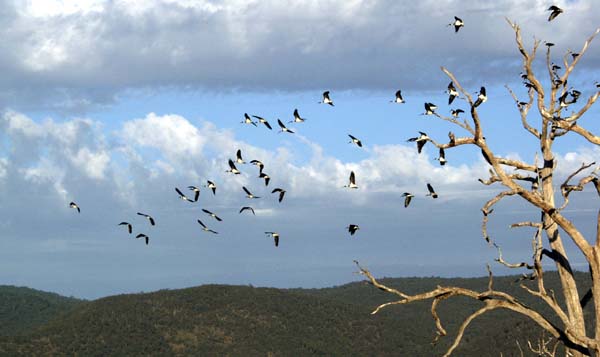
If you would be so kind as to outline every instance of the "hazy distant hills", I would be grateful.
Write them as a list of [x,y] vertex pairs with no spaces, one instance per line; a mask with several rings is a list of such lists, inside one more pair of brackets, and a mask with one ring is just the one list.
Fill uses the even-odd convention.
[[[390,295],[362,282],[324,289],[278,289],[241,286],[209,285],[177,290],[166,290],[150,293],[112,296],[88,302],[23,288],[0,287],[0,355],[78,355],[82,356],[189,355],[271,356],[339,355],[420,356],[440,355],[451,342],[461,318],[479,306],[465,299],[452,299],[442,304],[439,313],[449,334],[436,345],[430,344],[436,334],[428,303],[392,307],[375,316],[368,314],[376,305],[392,299]],[[526,339],[540,336],[537,327],[514,313],[499,311],[475,320],[456,356],[499,356],[501,351],[506,356],[519,355],[516,339],[525,347]],[[456,285],[485,290],[488,279],[388,278],[385,283],[402,288],[405,292],[413,293],[440,285]],[[526,303],[534,305],[534,301],[521,293],[514,277],[495,278],[497,288],[506,291],[517,291]],[[556,275],[549,274],[546,285],[550,288],[556,285]],[[577,274],[580,280],[588,282],[588,274]]]

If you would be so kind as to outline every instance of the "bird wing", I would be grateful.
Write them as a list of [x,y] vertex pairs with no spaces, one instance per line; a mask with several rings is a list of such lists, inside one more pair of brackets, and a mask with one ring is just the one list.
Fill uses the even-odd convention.
[[214,215],[214,218],[218,221],[222,221],[222,219],[216,215]]
[[153,218],[149,216],[148,217],[148,218],[152,226],[153,225],[154,227],[155,223],[155,222]]
[[205,224],[200,220],[198,219],[197,221],[202,227],[207,228]]
[[199,189],[198,191],[195,191],[195,193],[194,202],[197,202],[200,194],[200,193]]
[[187,197],[176,187],[175,189],[178,194],[182,197]]
[[409,205],[412,198],[412,196],[410,195],[406,195],[405,198],[404,205],[405,209]]
[[442,148],[440,148],[439,151],[439,157],[445,159],[445,150]]
[[283,129],[285,129],[286,128],[284,124],[282,123],[280,119],[277,119],[278,123],[279,126]]
[[349,179],[350,183],[355,184],[355,175],[354,171],[351,171],[351,173]]
[[249,195],[252,196],[252,193],[244,186],[242,187],[245,192]]
[[480,94],[484,96],[486,96],[486,91],[485,87],[482,86],[480,90]]
[[430,183],[427,183],[427,186],[428,190],[431,194],[435,194],[435,192],[433,188]]
[[238,160],[243,161],[241,151],[241,149],[238,149],[236,153],[236,156]]
[[283,199],[285,194],[285,191],[282,190],[279,195],[278,203],[279,201],[280,203]]
[[137,212],[137,215],[143,216],[147,218],[150,217],[148,215],[140,212]]
[[298,109],[295,109],[293,114],[294,116],[295,117],[300,118],[298,111]]
[[422,150],[422,149],[427,142],[426,140],[417,140],[417,146],[419,155],[420,154]]
[[228,162],[230,167],[233,170],[237,170],[237,169],[234,163],[230,158]]
[[272,128],[270,124],[265,120],[264,122],[263,120],[263,124],[269,129],[272,130]]
[[210,215],[214,214],[210,211],[206,209],[202,209],[202,211]]
[[273,235],[275,246],[278,247],[279,241],[279,236],[277,235]]
[[354,141],[355,140],[357,140],[357,138],[350,134],[347,135]]

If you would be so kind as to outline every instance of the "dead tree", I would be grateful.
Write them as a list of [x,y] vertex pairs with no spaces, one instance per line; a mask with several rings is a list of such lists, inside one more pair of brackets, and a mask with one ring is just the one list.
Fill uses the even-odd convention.
[[[593,163],[584,163],[559,186],[563,204],[555,203],[554,175],[556,164],[553,146],[555,141],[566,135],[578,135],[594,145],[600,145],[600,137],[586,129],[582,118],[600,96],[600,85],[596,84],[593,95],[589,96],[586,101],[578,100],[581,93],[568,87],[569,77],[600,29],[587,39],[579,53],[567,52],[562,58],[563,72],[559,74],[559,68],[551,60],[551,45],[546,46],[545,60],[549,78],[548,89],[544,87],[534,69],[534,63],[541,41],[535,40],[532,48],[528,52],[523,43],[519,26],[507,19],[515,34],[517,46],[523,61],[524,70],[522,75],[528,94],[527,100],[519,100],[514,92],[506,86],[515,101],[523,127],[538,142],[542,160],[530,163],[497,155],[486,142],[476,103],[451,72],[445,68],[440,68],[449,78],[470,107],[470,118],[463,120],[453,117],[447,117],[434,113],[438,118],[456,124],[470,135],[456,138],[451,132],[449,143],[440,143],[430,138],[426,139],[438,148],[448,149],[464,145],[476,146],[491,167],[489,179],[479,180],[483,185],[500,185],[504,187],[503,191],[485,203],[483,207],[482,232],[486,241],[498,249],[497,262],[511,268],[528,269],[527,277],[536,282],[536,289],[522,284],[522,288],[549,307],[556,318],[551,319],[520,301],[511,295],[494,289],[492,273],[488,265],[489,281],[487,290],[481,292],[463,288],[439,286],[433,290],[414,295],[410,295],[380,283],[371,273],[356,262],[362,274],[376,287],[398,297],[398,300],[382,304],[373,310],[372,315],[391,305],[407,304],[417,301],[432,300],[431,312],[437,328],[437,338],[447,335],[437,312],[437,305],[444,300],[456,296],[464,296],[483,302],[483,306],[465,319],[461,324],[454,340],[444,356],[450,355],[460,343],[466,329],[475,318],[495,309],[507,309],[526,316],[542,328],[556,343],[563,344],[569,356],[600,356],[600,211],[598,212],[597,233],[594,242],[583,234],[563,213],[569,202],[571,193],[584,190],[585,185],[592,184],[600,196],[600,179],[597,173],[600,167]],[[504,260],[499,247],[488,234],[487,224],[495,204],[509,196],[520,197],[541,212],[541,220],[514,223],[511,227],[530,227],[535,231],[532,241],[532,261],[513,264]],[[564,239],[571,240],[589,264],[592,277],[592,288],[582,300],[578,292],[570,261],[563,243]],[[542,262],[542,256],[553,260],[559,275],[566,310],[558,302],[553,292],[545,289]],[[586,331],[582,305],[591,299],[594,306],[595,331]],[[550,340],[542,338],[536,347],[529,344],[531,349],[545,355],[555,355],[557,346],[549,347]],[[531,110],[538,112],[541,118],[539,127],[533,127],[527,117]]]

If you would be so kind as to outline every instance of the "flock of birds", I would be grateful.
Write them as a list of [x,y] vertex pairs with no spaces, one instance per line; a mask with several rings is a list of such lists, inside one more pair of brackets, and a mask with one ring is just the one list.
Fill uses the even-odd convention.
[[[268,120],[261,116],[244,113],[242,124],[256,126],[261,123],[269,130],[273,129]],[[240,176],[241,172],[235,164],[245,164],[241,149],[237,149],[235,160],[229,158],[228,163],[229,168],[226,172]],[[576,102],[581,93],[575,89],[566,92],[559,98],[560,106],[565,107]],[[193,194],[193,198],[188,197],[179,188],[175,187],[176,192],[181,200],[193,203],[198,202],[201,190],[195,186],[187,186]],[[427,142],[431,140],[427,134],[419,131],[419,136],[409,138],[406,142],[415,142],[419,155]],[[258,178],[263,179],[266,187],[272,178],[264,171],[265,165],[259,160],[251,160],[250,164],[257,166],[259,170]],[[459,95],[452,81],[445,90],[448,95],[448,105],[450,106]],[[486,90],[482,85],[473,106],[477,107],[488,100]],[[348,183],[342,187],[350,189],[358,189],[355,172],[351,171],[349,176]],[[438,106],[427,101],[424,105],[425,112],[420,115],[435,115]],[[453,21],[447,25],[452,26],[457,34],[464,25],[463,20],[455,16]],[[554,5],[547,9],[551,12],[547,21],[551,21],[564,11],[558,7]],[[319,104],[326,104],[334,108],[334,103],[330,95],[330,91],[325,91]],[[279,244],[280,233],[273,231],[265,231],[264,233],[273,240],[276,248]],[[293,118],[289,123],[303,123],[307,119],[300,116],[298,109],[294,109]],[[278,187],[272,190],[271,194],[278,194],[278,202],[282,202],[286,193],[285,189]],[[397,90],[391,103],[401,104],[405,103],[401,90]],[[408,192],[403,192],[404,207],[408,207],[415,194]],[[276,119],[281,132],[293,134],[296,133],[286,126],[281,120]],[[214,234],[218,234],[218,232],[210,228],[201,220],[197,219],[198,223],[203,231]],[[358,224],[349,224],[346,228],[351,236],[361,229]],[[447,164],[444,149],[440,147],[438,160],[441,166]],[[212,180],[207,180],[204,186],[212,191],[216,196],[217,186]],[[149,214],[138,212],[137,215],[146,218],[152,227],[156,224],[155,219]],[[350,143],[362,148],[363,144],[361,140],[349,133]],[[437,199],[438,195],[431,184],[427,183],[428,196]],[[260,199],[246,187],[242,185],[242,189],[246,194],[247,199]],[[206,209],[201,210],[219,223],[223,220],[217,215]],[[450,114],[455,118],[466,111],[459,108],[451,108]],[[117,225],[126,227],[129,234],[133,234],[133,227],[131,223],[124,221]],[[138,233],[136,238],[145,240],[145,244],[149,244],[150,237],[144,233]],[[253,207],[245,206],[238,210],[240,214],[247,211],[256,214]],[[81,208],[74,202],[70,202],[69,206],[81,213]],[[450,131],[449,135],[450,143],[455,140],[454,134]],[[562,68],[555,65],[551,68],[555,73]],[[526,76],[523,76],[525,86],[530,88],[531,84],[527,82]],[[516,104],[523,105],[527,103],[520,102]],[[547,46],[552,46],[552,43],[546,43]],[[574,58],[579,54],[573,53]],[[600,83],[595,86],[600,87]]]

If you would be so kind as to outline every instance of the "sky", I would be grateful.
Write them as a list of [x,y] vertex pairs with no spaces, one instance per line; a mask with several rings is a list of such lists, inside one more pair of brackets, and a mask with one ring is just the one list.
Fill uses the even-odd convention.
[[[481,185],[476,178],[487,178],[488,166],[475,148],[462,147],[446,151],[447,165],[439,166],[437,150],[428,144],[420,155],[409,139],[422,131],[442,143],[451,129],[460,138],[468,133],[436,118],[422,115],[424,101],[438,104],[440,114],[449,115],[446,90],[449,80],[439,68],[447,67],[470,93],[485,85],[489,100],[478,108],[487,141],[495,154],[533,162],[538,146],[521,127],[520,116],[505,85],[525,100],[527,94],[520,81],[521,61],[507,17],[519,24],[528,47],[537,39],[555,43],[551,57],[559,64],[567,50],[580,51],[585,40],[600,26],[600,15],[593,0],[555,1],[565,12],[548,23],[548,1],[429,1],[413,2],[362,0],[219,1],[199,0],[113,1],[7,0],[0,11],[0,214],[0,284],[21,285],[86,298],[214,283],[283,287],[324,287],[360,280],[353,259],[379,276],[483,276],[487,262],[497,274],[509,273],[493,261],[498,252],[481,237],[481,206],[501,189]],[[488,225],[493,238],[502,246],[505,260],[530,260],[532,231],[508,229],[509,223],[539,218],[539,213],[515,197],[499,203]],[[600,160],[600,149],[574,134],[556,140],[557,182],[582,164]],[[587,97],[595,93],[600,74],[600,44],[597,39],[582,58],[569,83]],[[590,189],[574,194],[566,213],[592,241],[599,199]],[[239,148],[245,161],[260,159],[272,180],[266,188],[255,166],[240,163],[241,176],[225,172]],[[594,106],[578,123],[598,134],[600,109]],[[245,113],[266,117],[275,130],[241,123]],[[189,185],[201,187],[199,202],[191,203],[179,199],[175,186],[187,194]],[[277,120],[292,121],[295,108],[306,121],[287,125],[296,133],[277,133]],[[577,269],[588,269],[568,241],[570,258]],[[447,25],[459,15],[466,24],[457,34]],[[358,190],[345,189],[351,170],[356,173]],[[277,186],[288,191],[281,204],[271,190]],[[320,104],[324,90],[329,90],[335,106]],[[263,232],[276,231],[281,235],[279,248]],[[435,200],[427,196],[426,183],[432,183],[440,197]],[[402,192],[415,194],[410,206],[404,209]],[[400,88],[406,104],[389,103]],[[362,139],[362,149],[349,143],[348,133]],[[210,179],[218,185],[216,196],[203,186]],[[146,212],[156,219],[156,227],[135,213]],[[361,229],[352,237],[344,227],[357,223]],[[224,219],[220,223],[201,211],[204,207]],[[237,212],[242,206],[253,206],[257,215]],[[197,219],[220,234],[203,233]],[[140,232],[150,236],[149,246],[134,236]],[[128,234],[120,221],[132,222],[134,234]],[[242,185],[261,198],[246,199]],[[534,65],[544,79],[544,61]],[[80,206],[81,214],[68,206],[71,200]],[[469,108],[458,99],[451,108]]]

